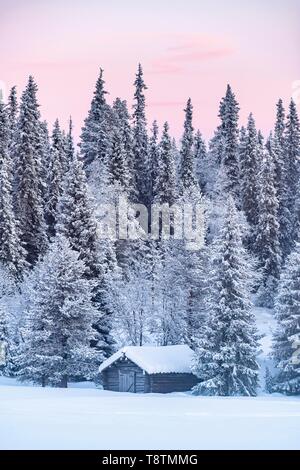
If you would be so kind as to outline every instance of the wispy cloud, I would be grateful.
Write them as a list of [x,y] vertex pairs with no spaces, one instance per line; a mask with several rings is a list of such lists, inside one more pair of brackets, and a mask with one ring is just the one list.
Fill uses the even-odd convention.
[[221,38],[217,38],[213,36],[208,36],[195,34],[193,35],[179,35],[174,38],[175,44],[166,48],[164,55],[152,62],[151,73],[172,74],[183,72],[187,65],[192,64],[199,63],[204,61],[218,59],[226,57],[230,55],[234,52],[233,46],[229,43],[228,39]]
[[175,63],[173,63],[164,58],[160,59],[158,59],[152,62],[151,66],[148,72],[148,73],[167,74],[175,74],[179,73],[183,71],[183,69],[182,65],[179,65]]

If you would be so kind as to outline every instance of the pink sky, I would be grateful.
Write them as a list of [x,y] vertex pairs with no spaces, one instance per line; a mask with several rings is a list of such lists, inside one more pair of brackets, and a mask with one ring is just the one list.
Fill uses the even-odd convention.
[[133,82],[138,62],[142,62],[147,86],[147,113],[149,124],[155,117],[161,125],[165,119],[169,121],[173,135],[180,137],[182,131],[183,111],[187,98],[191,96],[195,110],[194,126],[209,138],[218,123],[218,104],[225,91],[227,82],[232,85],[241,107],[241,123],[245,123],[246,117],[252,110],[260,128],[266,133],[273,125],[275,104],[280,96],[287,102],[291,98],[293,82],[300,79],[300,58],[299,54],[300,34],[300,2],[296,0],[253,0],[248,2],[240,0],[150,0],[0,0],[0,80],[8,90],[15,83],[20,94],[26,83],[29,74],[33,74],[38,84],[42,115],[52,124],[57,116],[65,128],[69,115],[73,115],[76,137],[87,113],[100,65],[104,70],[109,102],[119,95],[132,106]]

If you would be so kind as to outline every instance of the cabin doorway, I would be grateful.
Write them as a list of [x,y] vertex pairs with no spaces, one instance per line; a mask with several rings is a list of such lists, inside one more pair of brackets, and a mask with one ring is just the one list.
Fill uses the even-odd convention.
[[135,374],[134,372],[122,373],[124,372],[119,372],[119,391],[122,392],[131,392],[135,393]]

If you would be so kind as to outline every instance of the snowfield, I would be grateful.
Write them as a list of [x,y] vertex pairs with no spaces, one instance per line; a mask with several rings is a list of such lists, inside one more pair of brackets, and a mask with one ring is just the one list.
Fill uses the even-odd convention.
[[252,398],[226,398],[194,397],[187,393],[177,393],[165,395],[149,394],[144,395],[109,392],[92,388],[91,384],[79,385],[75,388],[59,389],[19,386],[11,379],[0,378],[0,449],[175,449],[300,449],[300,397],[293,398],[271,395]]
[[271,335],[275,327],[275,322],[271,310],[256,308],[255,312],[259,331],[265,335],[261,340],[261,353],[258,359],[261,370],[261,381],[260,396],[253,398],[241,398],[195,397],[188,393],[156,394],[138,394],[110,392],[97,389],[90,383],[72,384],[70,389],[61,389],[21,386],[13,379],[0,377],[0,449],[7,449],[183,449],[300,449],[300,397],[291,398],[279,395],[268,395],[263,392],[263,379],[265,366],[271,364],[268,355],[271,345]]

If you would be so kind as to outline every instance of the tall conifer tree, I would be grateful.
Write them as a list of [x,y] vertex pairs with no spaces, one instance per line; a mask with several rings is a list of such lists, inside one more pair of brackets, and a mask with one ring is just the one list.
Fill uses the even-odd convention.
[[279,207],[275,184],[275,169],[273,159],[269,151],[265,148],[262,162],[262,166],[260,178],[261,184],[259,196],[259,208],[258,225],[259,229],[255,244],[255,250],[263,270],[263,279],[259,294],[259,300],[260,304],[269,307],[273,306],[274,297],[276,293],[277,285],[280,274],[281,260],[281,253],[279,237],[278,206]]
[[221,163],[223,166],[225,174],[224,185],[224,190],[230,193],[238,200],[239,196],[239,176],[238,153],[238,129],[239,107],[234,94],[229,84],[225,96],[222,100],[220,105],[219,116],[221,120],[221,132],[222,138],[221,142],[222,148]]
[[12,173],[11,168],[12,164],[12,160],[9,156],[10,138],[10,129],[8,116],[4,104],[0,101],[0,262],[8,268],[10,273],[17,279],[21,278],[23,271],[26,266],[25,259],[25,252],[21,244],[19,236],[19,226],[14,214],[13,205],[12,180]]
[[142,67],[140,63],[134,84],[135,88],[133,111],[133,144],[134,166],[136,185],[136,189],[138,198],[138,202],[148,205],[150,196],[150,187],[151,187],[149,175],[150,168],[149,163],[148,144],[148,140],[146,124],[145,105],[145,95],[144,93],[147,88],[144,81]]
[[192,123],[193,115],[193,108],[192,103],[189,97],[185,110],[184,132],[183,134],[181,152],[181,160],[180,177],[181,191],[183,192],[192,188],[196,186],[195,169],[194,154],[193,150],[194,138],[193,131],[194,131]]
[[295,248],[287,259],[285,267],[281,274],[275,305],[276,318],[278,322],[278,326],[273,338],[273,355],[276,366],[276,374],[273,380],[273,391],[277,391],[289,395],[298,395],[300,392],[300,311],[299,307],[300,303],[300,245],[297,241]]
[[30,264],[34,264],[40,254],[44,253],[47,246],[46,223],[45,225],[43,201],[40,182],[41,170],[41,136],[40,132],[41,126],[39,108],[36,95],[37,91],[37,86],[34,81],[33,77],[30,76],[27,86],[22,95],[18,128],[16,148],[16,183],[15,188],[16,208],[16,212],[19,223],[21,241],[27,253],[27,260]]
[[243,246],[236,208],[232,198],[230,198],[223,228],[219,237],[215,244],[210,275],[211,277],[209,299],[209,317],[204,335],[199,340],[197,351],[197,361],[193,372],[199,376],[200,382],[194,389],[194,393],[200,394],[230,396],[235,395],[255,396],[258,383],[258,365],[256,361],[258,350],[258,338],[254,316],[251,310],[251,303],[250,299],[253,276],[250,259]]

